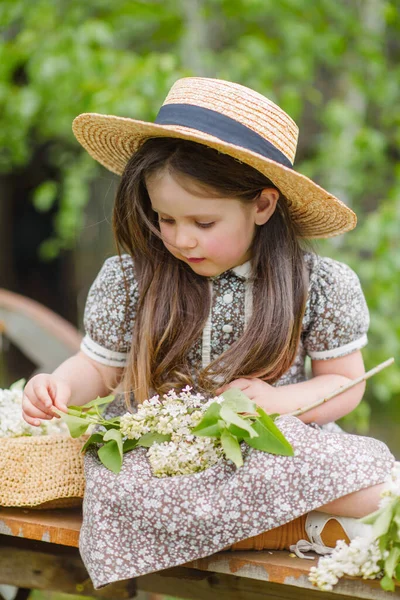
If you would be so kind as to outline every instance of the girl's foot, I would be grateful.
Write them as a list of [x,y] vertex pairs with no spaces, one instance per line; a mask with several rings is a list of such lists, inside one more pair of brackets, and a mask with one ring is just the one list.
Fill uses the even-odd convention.
[[364,535],[370,531],[370,526],[359,522],[358,519],[338,516],[315,511],[311,512],[281,526],[236,543],[225,550],[292,550],[298,557],[305,558],[303,552],[312,551],[322,554],[329,554],[335,546],[338,540],[343,540],[347,543],[355,537]]

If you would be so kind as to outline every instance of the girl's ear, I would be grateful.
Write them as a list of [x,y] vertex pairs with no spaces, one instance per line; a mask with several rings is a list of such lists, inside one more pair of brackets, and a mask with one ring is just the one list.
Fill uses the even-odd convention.
[[256,225],[262,225],[266,223],[272,215],[276,209],[276,205],[280,195],[278,190],[274,188],[264,188],[256,201],[254,219]]

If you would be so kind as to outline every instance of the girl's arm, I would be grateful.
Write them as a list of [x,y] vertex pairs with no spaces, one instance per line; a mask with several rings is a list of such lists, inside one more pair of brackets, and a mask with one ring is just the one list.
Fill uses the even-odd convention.
[[39,374],[30,379],[25,387],[22,405],[23,418],[32,425],[39,426],[41,419],[52,419],[55,415],[53,408],[55,407],[65,412],[68,405],[83,405],[98,396],[102,397],[107,396],[112,389],[118,385],[124,369],[103,365],[93,360],[81,351],[65,361],[51,374]]
[[[312,361],[312,378],[303,382],[276,387],[270,385],[257,378],[242,378],[234,381],[216,390],[219,394],[229,388],[235,387],[243,390],[245,394],[268,413],[287,414],[311,404],[325,397],[333,391],[365,373],[361,351],[357,351],[343,357],[326,360]],[[365,381],[308,412],[298,417],[305,423],[315,422],[321,425],[338,419],[351,412],[361,401],[365,388]]]
[[[292,412],[325,397],[332,392],[350,381],[364,374],[365,370],[361,352],[357,351],[343,357],[326,360],[311,360],[313,377],[306,381],[275,388],[281,396],[281,414]],[[299,416],[302,421],[306,423],[315,422],[321,425],[339,419],[354,410],[363,397],[366,383],[365,381],[321,405]]]
[[78,405],[82,405],[99,396],[103,397],[107,396],[110,392],[118,383],[122,375],[123,369],[104,365],[91,359],[84,353],[80,351],[78,353],[65,361],[54,371],[52,375],[58,378],[65,380],[69,385],[71,392],[71,396],[67,404]]

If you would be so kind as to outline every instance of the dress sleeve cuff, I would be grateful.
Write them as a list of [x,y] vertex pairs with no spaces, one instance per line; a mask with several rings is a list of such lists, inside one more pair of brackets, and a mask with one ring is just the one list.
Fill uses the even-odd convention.
[[127,363],[127,353],[112,351],[101,346],[95,342],[87,335],[85,335],[81,343],[80,350],[92,359],[104,365],[115,367],[124,367]]
[[338,348],[321,351],[309,351],[308,354],[312,360],[324,360],[336,358],[344,356],[362,348],[368,343],[368,339],[366,333],[362,337]]

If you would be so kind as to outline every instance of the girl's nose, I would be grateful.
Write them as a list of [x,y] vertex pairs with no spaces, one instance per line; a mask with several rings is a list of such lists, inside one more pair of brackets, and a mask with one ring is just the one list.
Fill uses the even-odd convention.
[[178,248],[182,249],[187,248],[193,248],[197,246],[197,241],[195,237],[191,234],[189,230],[182,228],[177,228],[175,240],[175,244]]

